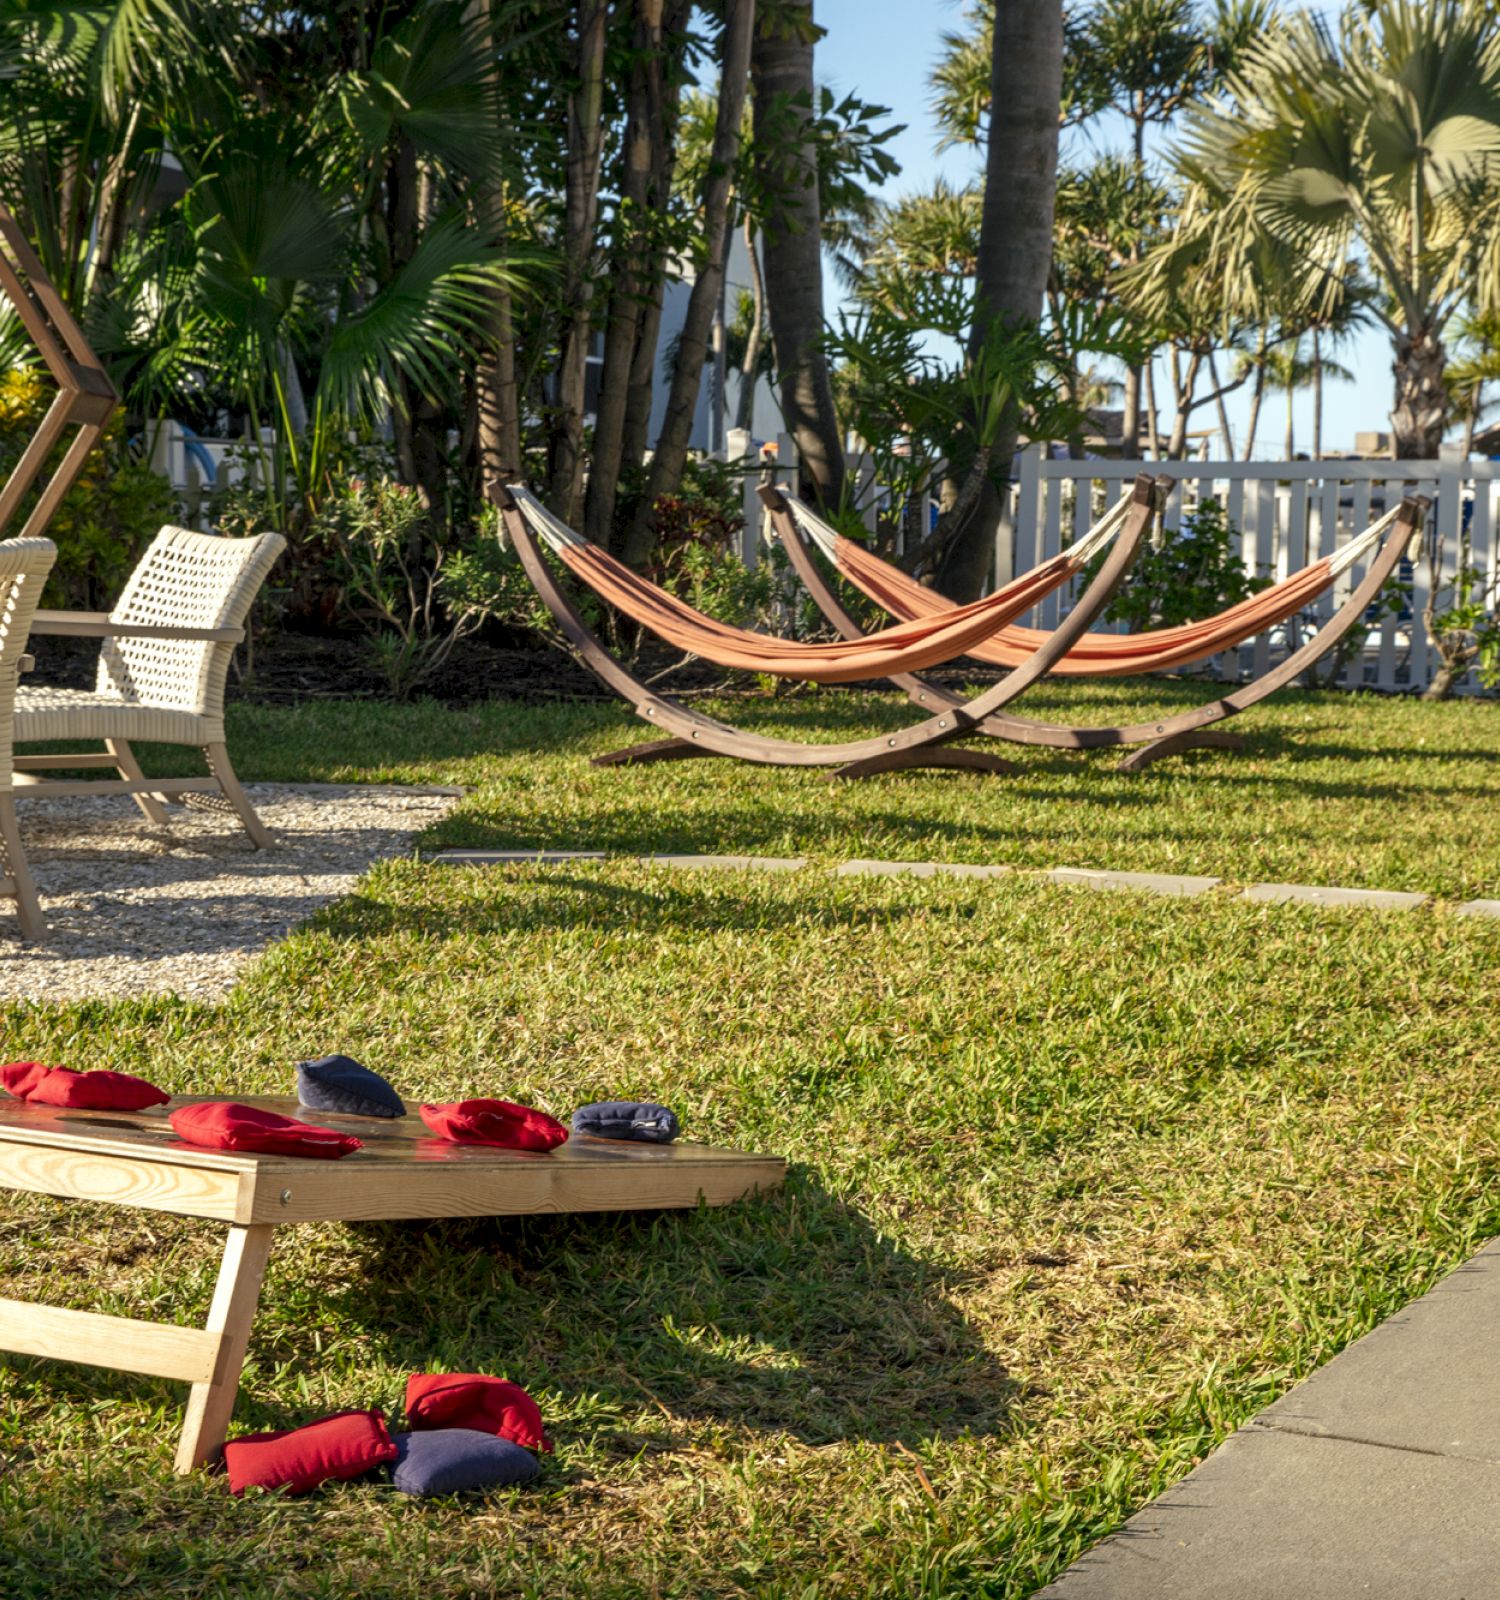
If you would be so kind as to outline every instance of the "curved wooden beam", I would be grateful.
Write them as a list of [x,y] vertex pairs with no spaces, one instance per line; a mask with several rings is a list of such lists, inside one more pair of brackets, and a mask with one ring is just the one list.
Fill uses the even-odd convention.
[[598,766],[719,755],[762,765],[841,768],[840,777],[860,777],[902,766],[961,766],[995,772],[1014,769],[988,752],[944,750],[953,741],[973,733],[981,722],[1044,676],[1107,605],[1133,560],[1154,516],[1158,494],[1149,478],[1136,481],[1133,505],[1112,552],[1067,620],[1024,664],[970,702],[956,702],[897,732],[839,744],[807,743],[755,735],[694,711],[644,685],[609,653],[591,630],[546,563],[538,543],[512,494],[500,487],[493,496],[505,528],[526,573],[581,661],[607,686],[627,701],[640,718],[671,736],[594,758]]
[[11,304],[59,389],[35,434],[0,491],[0,533],[7,526],[44,469],[51,454],[70,426],[79,428],[27,517],[19,537],[41,537],[64,496],[78,479],[117,402],[117,393],[12,214],[0,205],[0,292]]
[[[1196,747],[1241,748],[1244,740],[1230,733],[1208,731],[1211,726],[1250,708],[1289,683],[1337,645],[1357,623],[1394,572],[1411,539],[1424,522],[1429,502],[1420,496],[1404,498],[1395,521],[1365,577],[1338,611],[1313,637],[1277,667],[1226,696],[1156,722],[1104,727],[1055,724],[1025,718],[1001,709],[987,715],[975,731],[1014,743],[1074,750],[1142,745],[1119,762],[1119,771],[1138,771],[1162,758]],[[765,486],[758,492],[769,509],[791,563],[815,603],[845,639],[859,638],[863,632],[831,588],[811,556],[780,491]],[[910,673],[889,679],[918,704],[931,707],[963,703],[953,692]]]

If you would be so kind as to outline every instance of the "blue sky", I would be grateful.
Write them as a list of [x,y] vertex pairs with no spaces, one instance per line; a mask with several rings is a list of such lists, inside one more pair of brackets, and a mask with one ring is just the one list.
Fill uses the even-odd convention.
[[[956,0],[816,0],[815,16],[828,35],[818,46],[818,78],[837,92],[856,92],[864,99],[891,107],[894,119],[908,126],[889,147],[904,169],[881,193],[889,197],[927,187],[940,173],[956,184],[968,181],[979,167],[979,153],[958,148],[937,154],[938,133],[929,108],[928,73],[939,54],[942,33],[963,28],[963,5]],[[1338,358],[1354,373],[1354,383],[1325,383],[1324,449],[1329,453],[1351,448],[1356,430],[1387,429],[1391,390],[1389,341],[1381,330],[1367,330]],[[1263,460],[1283,455],[1285,398],[1266,396],[1255,454]],[[1298,451],[1311,449],[1311,396],[1298,395],[1293,413]],[[1238,449],[1247,423],[1249,396],[1242,389],[1229,397],[1227,406]],[[1160,373],[1157,392],[1163,428],[1170,426],[1169,387]],[[1194,412],[1194,427],[1213,426],[1212,406]]]

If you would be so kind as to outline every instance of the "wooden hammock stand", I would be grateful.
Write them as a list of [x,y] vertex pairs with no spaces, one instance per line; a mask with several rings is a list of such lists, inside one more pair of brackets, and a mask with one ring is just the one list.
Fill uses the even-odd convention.
[[[979,717],[972,731],[1012,743],[1075,750],[1140,745],[1118,763],[1120,771],[1140,771],[1159,760],[1194,748],[1242,749],[1244,739],[1215,726],[1252,707],[1289,684],[1328,653],[1358,624],[1395,570],[1426,517],[1430,502],[1422,496],[1407,496],[1364,577],[1333,616],[1308,641],[1265,674],[1219,698],[1155,722],[1113,726],[1067,726],[1027,718],[994,708]],[[841,602],[813,558],[780,490],[764,485],[758,491],[792,565],[812,600],[845,639],[862,638],[863,631]],[[962,698],[916,674],[898,674],[888,679],[919,706],[951,708],[963,704]],[[1051,638],[1057,639],[1084,609],[1082,600]],[[1102,606],[1090,613],[1083,627],[1069,631],[1070,648]],[[1011,702],[1036,679],[1034,675],[1003,703]],[[1049,651],[1049,662],[1055,662],[1068,651]],[[1013,672],[1000,682],[1003,688],[1018,674]]]
[[[834,767],[837,779],[859,779],[883,772],[916,768],[961,768],[996,774],[1013,773],[1015,765],[985,751],[958,745],[956,741],[987,731],[1001,709],[1042,678],[1097,618],[1118,588],[1155,516],[1162,487],[1145,474],[1136,478],[1126,521],[1108,557],[1063,624],[1026,661],[1003,680],[968,702],[945,691],[932,692],[934,713],[898,732],[840,744],[807,743],[756,735],[696,712],[646,686],[604,647],[556,579],[514,495],[502,488],[494,496],[506,531],[527,574],[582,663],[632,706],[636,715],[668,736],[593,758],[599,766],[720,757],[773,766]],[[865,637],[856,627],[852,639]]]

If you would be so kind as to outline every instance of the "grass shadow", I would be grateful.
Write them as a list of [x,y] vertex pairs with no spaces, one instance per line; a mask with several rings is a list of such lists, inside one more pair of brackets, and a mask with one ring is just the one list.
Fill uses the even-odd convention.
[[952,1305],[953,1276],[907,1252],[803,1167],[790,1171],[785,1189],[720,1209],[474,1222],[362,1225],[350,1237],[367,1270],[335,1296],[338,1321],[362,1330],[394,1367],[495,1371],[557,1391],[612,1430],[617,1411],[659,1410],[670,1419],[783,1432],[815,1445],[850,1439],[914,1444],[933,1437],[1007,1432],[1019,1387]]

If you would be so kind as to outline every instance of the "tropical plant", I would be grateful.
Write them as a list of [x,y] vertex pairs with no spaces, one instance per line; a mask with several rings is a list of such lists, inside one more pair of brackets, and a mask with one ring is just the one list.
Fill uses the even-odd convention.
[[1447,567],[1445,538],[1435,517],[1426,537],[1426,556],[1429,574],[1428,594],[1423,610],[1424,627],[1440,662],[1422,697],[1437,700],[1449,698],[1459,681],[1472,669],[1485,689],[1500,688],[1500,571],[1485,572],[1475,558],[1467,519],[1461,531],[1452,568]]
[[1463,453],[1466,458],[1472,453],[1477,429],[1481,426],[1491,401],[1485,390],[1500,381],[1500,313],[1469,313],[1455,323],[1451,355],[1445,374],[1451,415],[1464,423]]
[[881,297],[840,314],[825,343],[838,372],[845,415],[874,462],[874,485],[897,516],[937,479],[947,485],[936,527],[908,543],[899,560],[909,570],[937,570],[954,540],[966,529],[986,488],[1009,470],[1010,456],[997,454],[1014,428],[1037,440],[1066,438],[1083,425],[1070,377],[1075,341],[1117,356],[1127,350],[1115,326],[1101,318],[1091,328],[1074,327],[1067,336],[1035,322],[988,320],[979,346],[962,345],[978,321],[975,287],[960,279],[918,276],[889,280]]
[[325,496],[312,520],[310,534],[332,552],[335,572],[347,589],[346,614],[362,627],[391,697],[405,700],[445,666],[458,643],[503,609],[508,597],[499,572],[499,549],[495,540],[479,536],[429,555],[422,537],[426,514],[416,489],[388,479],[349,481]]
[[[1218,500],[1210,497],[1202,499],[1182,520],[1180,527],[1144,547],[1104,614],[1107,619],[1126,623],[1132,632],[1186,624],[1206,618],[1242,601],[1269,584],[1270,578],[1249,574],[1241,552],[1239,534]],[[1108,554],[1102,551],[1088,568],[1087,577],[1092,579]]]
[[1339,284],[1355,251],[1378,289],[1369,309],[1393,339],[1395,387],[1391,417],[1398,458],[1435,456],[1449,416],[1444,338],[1468,299],[1485,312],[1500,302],[1500,27],[1492,10],[1466,0],[1374,0],[1348,6],[1335,31],[1318,14],[1298,13],[1251,46],[1216,94],[1189,108],[1174,162],[1197,198],[1184,214],[1174,247],[1202,248],[1233,297],[1257,239],[1269,239],[1290,255],[1303,281]]

